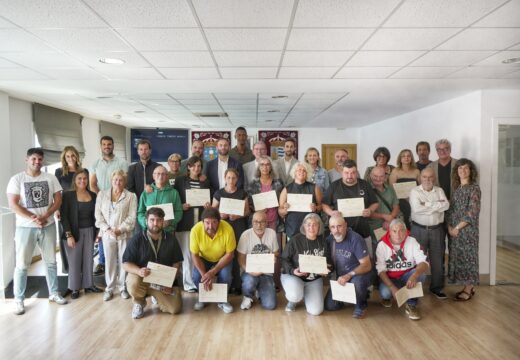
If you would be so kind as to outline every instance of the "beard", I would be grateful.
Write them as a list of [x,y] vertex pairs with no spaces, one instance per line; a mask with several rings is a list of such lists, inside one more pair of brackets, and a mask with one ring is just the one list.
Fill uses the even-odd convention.
[[160,233],[162,232],[162,228],[158,226],[152,226],[154,227],[149,227],[148,230],[150,233],[155,235]]
[[345,237],[341,234],[332,234],[334,238],[337,242],[341,242],[344,238]]

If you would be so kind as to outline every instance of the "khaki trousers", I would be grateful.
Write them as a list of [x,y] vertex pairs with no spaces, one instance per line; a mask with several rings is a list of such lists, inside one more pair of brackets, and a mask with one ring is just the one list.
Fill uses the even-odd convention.
[[155,296],[161,311],[176,314],[180,313],[182,309],[182,302],[181,291],[178,287],[174,287],[171,295],[168,295],[158,290],[151,288],[149,283],[145,283],[141,277],[132,273],[128,273],[126,278],[127,290],[132,297],[134,303],[138,303],[144,307],[146,304],[145,296]]

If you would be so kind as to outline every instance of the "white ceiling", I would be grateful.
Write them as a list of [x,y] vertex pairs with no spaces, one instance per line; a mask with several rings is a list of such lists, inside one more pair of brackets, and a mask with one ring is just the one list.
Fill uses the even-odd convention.
[[[0,0],[0,89],[13,96],[77,112],[83,115],[133,126],[190,127],[235,127],[241,125],[256,127],[357,127],[394,116],[480,89],[499,88],[520,88],[520,64],[504,65],[501,60],[520,56],[520,0],[165,0]],[[192,114],[202,112],[227,112],[228,118],[200,118]],[[107,65],[98,60],[107,57],[124,59],[124,65]]]

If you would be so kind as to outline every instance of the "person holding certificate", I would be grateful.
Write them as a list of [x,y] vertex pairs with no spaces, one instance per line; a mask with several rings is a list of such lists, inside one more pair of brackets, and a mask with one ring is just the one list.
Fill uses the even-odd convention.
[[178,239],[184,256],[183,266],[183,287],[186,292],[195,292],[197,288],[196,284],[192,281],[192,273],[193,265],[190,254],[189,246],[190,232],[192,228],[199,220],[200,214],[204,208],[210,207],[210,198],[204,206],[191,206],[186,200],[188,190],[195,189],[210,189],[210,185],[207,179],[201,181],[202,167],[203,161],[197,156],[191,156],[187,162],[187,175],[178,177],[175,182],[175,188],[178,192],[181,200],[183,212],[182,219],[177,225],[176,234]]
[[[165,213],[161,208],[153,207],[145,212],[146,224],[143,231],[134,235],[128,244],[123,255],[123,266],[127,273],[127,287],[133,301],[132,318],[138,319],[143,317],[147,296],[154,296],[161,311],[176,314],[182,310],[182,299],[180,289],[173,286],[172,278],[183,260],[182,252],[177,240],[172,233],[164,231]],[[150,262],[162,265],[167,270],[168,274],[163,274],[165,285],[148,283],[146,278],[154,272],[148,268]],[[159,276],[154,276],[157,280],[162,280]]]
[[[303,220],[307,214],[321,211],[321,206],[322,194],[318,185],[307,180],[313,173],[312,168],[306,163],[299,162],[293,167],[294,173],[292,174],[294,181],[290,182],[282,191],[280,197],[280,206],[278,210],[279,215],[285,219],[285,228],[288,241],[290,241],[298,232]],[[296,203],[291,204],[289,200],[290,197],[296,201],[300,198],[310,200],[298,208]],[[310,195],[305,197],[297,195]],[[294,194],[292,196],[288,194]]]
[[[330,252],[326,241],[323,237],[323,224],[318,214],[312,213],[306,215],[300,229],[300,233],[295,235],[291,241],[285,247],[282,254],[282,264],[283,272],[281,278],[282,283],[288,303],[285,309],[288,313],[295,311],[297,304],[303,299],[308,313],[312,315],[320,315],[324,308],[323,281],[322,277],[327,275],[331,266]],[[305,266],[300,258],[305,256],[307,260],[307,264],[314,267],[314,262],[309,264],[309,258],[314,259],[319,263],[323,264],[319,273],[311,272],[305,272],[299,268]]]
[[[376,254],[377,261],[376,266],[377,272],[381,280],[379,288],[379,292],[382,299],[382,305],[385,307],[392,307],[392,298],[396,298],[396,294],[400,288],[404,287],[411,289],[415,287],[418,282],[424,283],[429,265],[426,256],[415,238],[409,236],[405,225],[403,221],[399,219],[394,219],[390,224],[390,231],[384,235],[377,247]],[[417,308],[418,298],[409,298],[405,308],[406,313],[411,320],[419,320],[421,317]]]
[[[241,236],[237,248],[238,261],[243,271],[242,276],[242,287],[243,299],[241,305],[241,310],[247,310],[251,308],[256,290],[263,309],[272,310],[276,308],[276,292],[273,274],[275,260],[279,255],[279,248],[275,231],[267,227],[267,218],[265,212],[260,211],[253,214],[253,228],[246,230]],[[262,271],[262,265],[266,265],[273,270]],[[270,259],[266,254],[274,255]],[[260,255],[254,258],[248,255]]]
[[[221,219],[225,220],[232,226],[235,235],[235,239],[239,239],[242,234],[248,227],[247,221],[249,214],[248,196],[246,192],[242,189],[237,188],[237,183],[239,178],[239,174],[237,170],[233,168],[228,168],[225,172],[225,187],[215,192],[213,200],[212,207],[219,209]],[[236,258],[234,256],[233,265],[233,281],[230,292],[239,295],[241,287],[240,274],[240,267]],[[226,210],[221,202],[229,199],[243,201],[242,205],[238,202],[238,208],[230,208]],[[230,205],[235,205],[235,202],[230,202]],[[228,204],[227,202],[226,202],[226,209]]]
[[[399,154],[397,160],[397,167],[393,169],[388,182],[393,186],[397,183],[415,183],[416,187],[420,182],[420,172],[417,168],[412,151],[408,149],[404,149]],[[405,198],[400,196],[399,202],[399,206],[404,217],[405,225],[406,223],[408,229],[410,229],[410,224],[411,208],[408,200],[409,194]]]
[[148,208],[153,205],[159,205],[167,207],[169,213],[164,220],[164,229],[165,231],[173,234],[177,225],[182,218],[183,214],[183,210],[180,197],[177,191],[168,184],[168,173],[165,167],[160,165],[153,170],[153,178],[154,182],[151,186],[153,192],[143,192],[140,197],[137,215],[137,219],[141,229],[145,229],[146,225],[146,220],[145,215]]
[[[372,265],[366,245],[362,237],[349,228],[343,217],[336,215],[330,218],[329,225],[331,233],[327,239],[336,276],[337,283],[341,286],[345,286],[346,282],[354,284],[356,304],[353,314],[353,318],[360,319],[365,317],[369,293],[368,288],[371,284],[372,276]],[[325,310],[332,311],[342,309],[346,304],[342,301],[337,301],[333,299],[333,292],[330,288],[325,297]]]
[[370,181],[370,174],[373,168],[378,167],[382,168],[385,173],[385,183],[388,183],[389,176],[394,168],[394,166],[388,164],[391,157],[390,151],[385,147],[378,147],[373,154],[373,158],[376,163],[375,166],[369,166],[366,170],[363,179],[366,181]]

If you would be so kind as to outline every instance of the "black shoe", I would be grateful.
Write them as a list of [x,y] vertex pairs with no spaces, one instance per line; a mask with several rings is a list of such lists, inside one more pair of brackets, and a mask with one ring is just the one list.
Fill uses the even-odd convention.
[[96,276],[99,276],[104,274],[105,272],[105,266],[102,264],[98,264],[95,269],[93,274]]
[[99,293],[103,292],[103,290],[96,287],[97,286],[93,286],[89,288],[87,288],[85,289],[85,293]]
[[70,289],[68,289],[64,292],[63,297],[65,297],[71,294],[72,292],[72,290]]
[[79,298],[80,294],[79,290],[76,290],[72,291],[71,295],[71,299],[75,299]]
[[446,294],[441,291],[431,291],[431,293],[435,295],[438,299],[443,300],[444,300],[448,298]]

